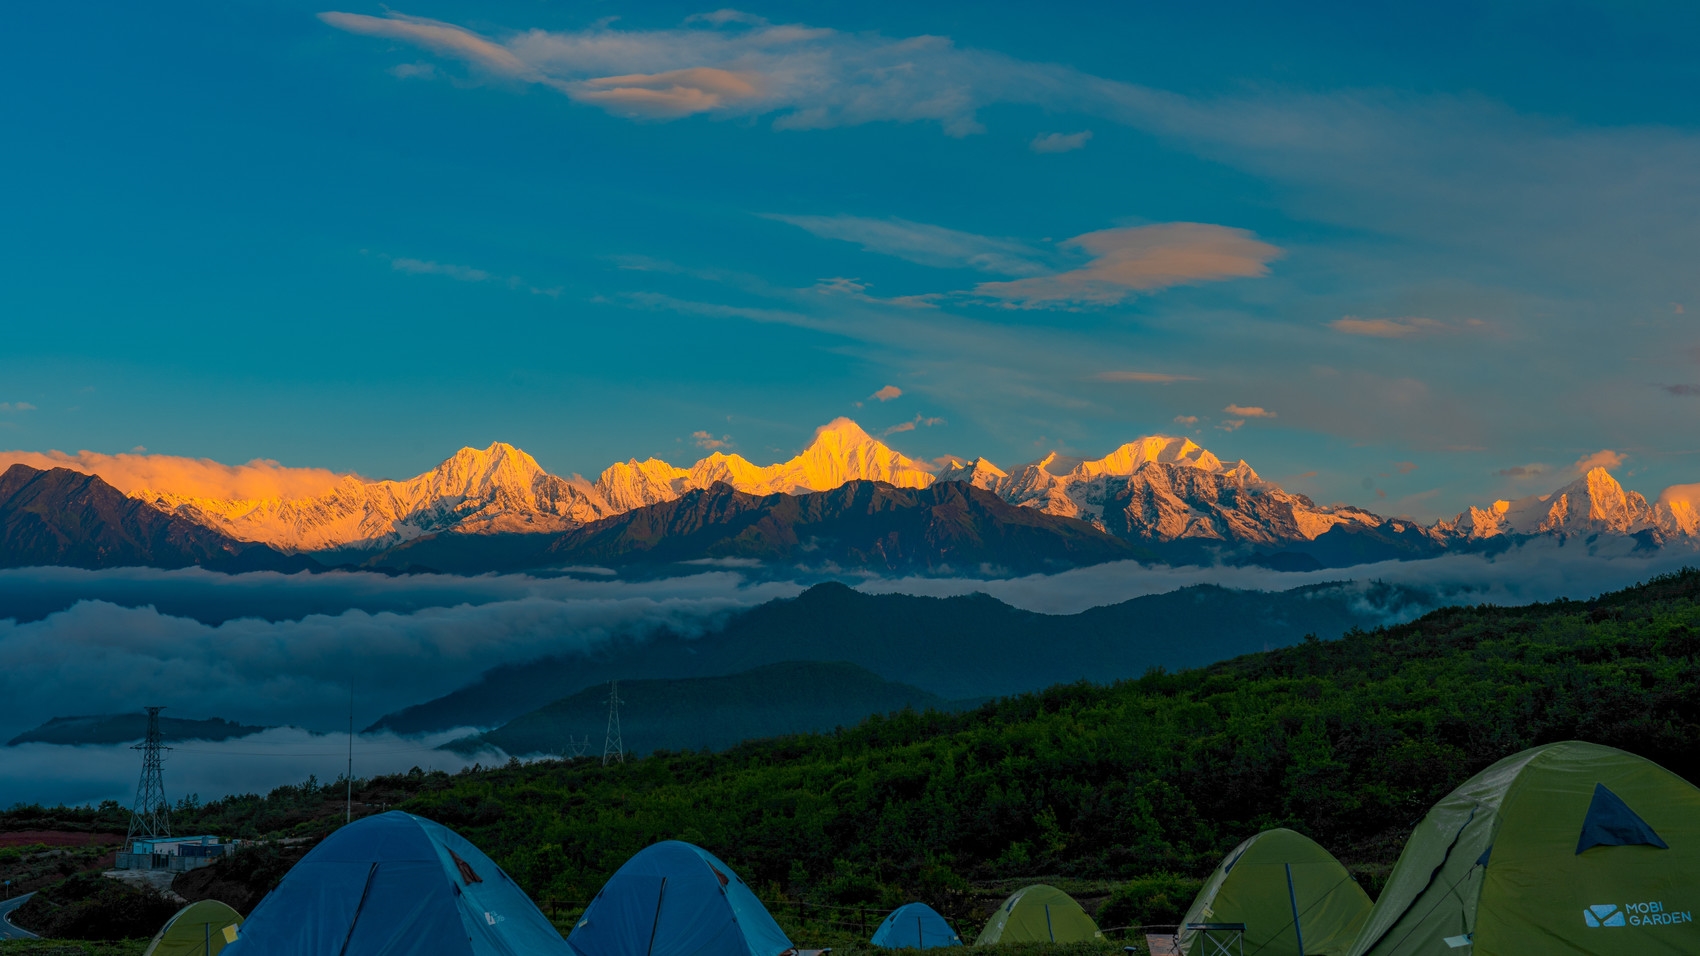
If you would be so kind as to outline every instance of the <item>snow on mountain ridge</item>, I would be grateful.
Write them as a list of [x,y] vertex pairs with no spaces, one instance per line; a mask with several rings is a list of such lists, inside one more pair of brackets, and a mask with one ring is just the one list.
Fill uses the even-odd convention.
[[1314,540],[1339,527],[1414,532],[1441,546],[1503,535],[1634,534],[1650,529],[1663,536],[1700,537],[1695,493],[1652,504],[1597,468],[1555,492],[1474,509],[1426,528],[1347,506],[1322,506],[1261,479],[1243,459],[1229,465],[1187,438],[1157,435],[1136,439],[1097,459],[1069,458],[1054,452],[1008,473],[986,459],[948,459],[937,467],[905,457],[843,417],[818,429],[808,447],[788,461],[759,467],[737,454],[715,452],[685,469],[655,458],[614,463],[593,483],[550,475],[526,452],[505,443],[462,449],[423,475],[402,481],[370,481],[346,475],[327,493],[312,497],[229,500],[188,496],[147,488],[131,495],[242,540],[258,541],[291,551],[375,550],[430,533],[559,532],[723,482],[753,495],[826,491],[857,479],[921,489],[937,481],[965,481],[1020,506],[1087,521],[1119,537],[1154,542],[1189,540],[1275,547]]

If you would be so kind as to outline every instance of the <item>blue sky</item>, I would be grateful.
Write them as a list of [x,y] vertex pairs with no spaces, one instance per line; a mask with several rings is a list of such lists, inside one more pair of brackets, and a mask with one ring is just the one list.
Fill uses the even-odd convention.
[[692,435],[705,431],[760,464],[793,454],[820,423],[848,413],[893,444],[912,456],[984,455],[1008,467],[1052,449],[1096,455],[1143,433],[1180,433],[1314,498],[1424,516],[1559,486],[1591,458],[1646,493],[1700,478],[1700,71],[1690,45],[1700,18],[1692,4],[1437,4],[1394,14],[1360,5],[1079,5],[1058,13],[1015,4],[771,3],[724,11],[701,5],[542,2],[354,5],[220,3],[13,10],[17,47],[2,65],[6,228],[0,231],[0,446],[282,461],[394,478],[420,472],[462,445],[510,440],[559,473],[595,472],[617,457],[698,458]]

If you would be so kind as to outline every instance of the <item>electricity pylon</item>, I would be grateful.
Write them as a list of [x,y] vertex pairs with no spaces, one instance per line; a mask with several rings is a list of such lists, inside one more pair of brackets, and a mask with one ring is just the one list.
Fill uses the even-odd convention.
[[619,705],[624,702],[618,697],[617,681],[610,681],[609,706],[609,713],[602,764],[605,766],[615,762],[623,764],[625,756],[620,728]]
[[145,708],[148,715],[146,736],[143,742],[131,748],[143,751],[144,760],[126,840],[126,848],[131,847],[138,836],[148,840],[170,836],[169,805],[163,786],[162,751],[170,749],[162,746],[159,714],[163,707],[150,706]]

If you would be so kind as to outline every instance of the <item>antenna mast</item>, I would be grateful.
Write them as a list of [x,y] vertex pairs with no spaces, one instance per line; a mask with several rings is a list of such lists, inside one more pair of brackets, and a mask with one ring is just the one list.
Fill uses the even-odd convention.
[[620,726],[619,705],[624,702],[618,697],[617,680],[610,682],[609,702],[609,713],[602,764],[606,766],[610,763],[625,763],[625,756]]
[[348,760],[345,778],[345,823],[351,822],[352,790],[352,750],[354,735],[354,719],[353,715],[354,703],[354,687],[352,679],[350,683],[349,703]]
[[162,746],[162,737],[159,720],[160,706],[147,706],[148,721],[144,742],[131,748],[143,751],[144,760],[126,840],[126,847],[130,847],[139,836],[146,839],[156,839],[170,836],[169,806],[163,786],[162,751],[170,749]]

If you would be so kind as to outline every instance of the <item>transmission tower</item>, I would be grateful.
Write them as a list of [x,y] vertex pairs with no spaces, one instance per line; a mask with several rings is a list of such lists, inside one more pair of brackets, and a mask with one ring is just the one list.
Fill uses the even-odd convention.
[[575,760],[584,757],[590,743],[591,738],[587,735],[580,741],[576,736],[568,735],[568,748],[571,752],[568,760]]
[[170,749],[162,746],[159,714],[163,707],[151,706],[145,708],[148,715],[146,736],[143,742],[131,748],[143,751],[144,759],[125,845],[130,847],[137,838],[154,839],[170,836],[169,803],[165,795],[162,770],[162,751]]
[[625,756],[620,726],[619,705],[623,702],[618,696],[617,681],[610,681],[609,706],[609,714],[602,762],[605,767],[610,763],[624,763]]

